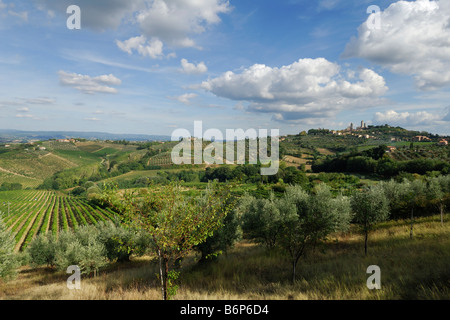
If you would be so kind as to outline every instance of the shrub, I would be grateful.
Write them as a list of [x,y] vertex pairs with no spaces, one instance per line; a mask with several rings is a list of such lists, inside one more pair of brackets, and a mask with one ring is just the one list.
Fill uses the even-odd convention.
[[40,266],[45,265],[51,267],[55,267],[59,270],[64,271],[71,265],[76,265],[80,267],[82,274],[95,274],[109,262],[120,261],[128,261],[132,254],[142,255],[149,245],[150,240],[145,237],[142,233],[138,233],[132,230],[126,229],[112,222],[102,223],[97,226],[89,225],[79,227],[75,232],[71,230],[63,231],[59,234],[57,241],[52,234],[40,235],[32,241],[27,250],[30,259],[30,263],[34,266]]
[[16,274],[16,269],[18,266],[18,261],[16,256],[14,253],[15,242],[11,232],[7,230],[7,226],[3,221],[2,215],[0,213],[0,278],[8,279],[13,278]]
[[132,254],[143,255],[150,244],[150,240],[141,232],[130,229],[126,229],[116,223],[110,221],[100,223],[97,227],[99,231],[99,240],[105,247],[108,260],[113,261],[118,261],[122,262],[129,261]]
[[46,235],[44,234],[39,234],[31,243],[28,247],[27,251],[29,255],[31,265],[36,266],[40,266],[45,265],[51,267],[55,266],[56,254],[56,240],[53,235],[50,233]]
[[56,247],[56,260],[55,264],[58,269],[62,271],[67,269],[70,265],[75,265],[79,266],[82,274],[89,274],[94,273],[94,275],[102,268],[106,266],[107,264],[106,250],[104,245],[98,240],[99,232],[94,226],[81,226],[75,233],[72,231],[67,231],[61,232]]

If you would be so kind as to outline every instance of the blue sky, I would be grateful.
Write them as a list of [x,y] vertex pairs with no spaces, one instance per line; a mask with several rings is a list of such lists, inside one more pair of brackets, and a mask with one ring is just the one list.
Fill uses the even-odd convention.
[[[450,135],[450,6],[447,1],[385,1],[329,0],[316,1],[296,0],[129,0],[36,0],[20,1],[0,0],[0,128],[7,129],[56,131],[62,130],[171,135],[177,127],[192,130],[194,121],[203,121],[203,128],[234,129],[280,129],[281,134],[290,134],[313,128],[343,129],[351,123],[388,124]],[[70,15],[65,12],[69,5],[78,5],[81,10],[81,30],[69,30],[65,24]],[[380,7],[379,15],[369,15],[366,11],[371,4]],[[372,19],[380,19],[379,28],[371,28]]]

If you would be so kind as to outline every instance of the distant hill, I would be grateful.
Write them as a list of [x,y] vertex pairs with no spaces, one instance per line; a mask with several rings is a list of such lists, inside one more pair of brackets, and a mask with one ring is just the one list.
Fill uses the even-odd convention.
[[78,138],[90,140],[108,140],[117,141],[121,140],[130,141],[171,141],[171,136],[135,134],[114,134],[102,132],[85,132],[63,131],[25,131],[0,129],[0,142],[7,143],[18,141],[24,142],[32,140],[68,139],[69,138]]

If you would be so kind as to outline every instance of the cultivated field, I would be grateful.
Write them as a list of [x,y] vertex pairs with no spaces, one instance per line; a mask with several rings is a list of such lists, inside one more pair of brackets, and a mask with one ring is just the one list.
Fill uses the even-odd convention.
[[100,221],[114,220],[115,213],[98,207],[93,207],[84,201],[70,197],[58,192],[34,190],[23,190],[18,191],[8,191],[0,192],[0,210],[5,214],[4,221],[15,237],[16,243],[15,251],[20,251],[26,248],[27,246],[38,234],[51,232],[57,236],[60,230],[77,229],[79,225],[95,224]]

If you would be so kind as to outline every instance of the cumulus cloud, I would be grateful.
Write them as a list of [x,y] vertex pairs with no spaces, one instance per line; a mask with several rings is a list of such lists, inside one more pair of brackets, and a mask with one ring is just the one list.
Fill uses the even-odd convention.
[[68,73],[62,70],[58,72],[61,85],[66,86],[72,87],[84,93],[90,94],[101,93],[118,93],[117,89],[110,86],[117,86],[121,84],[121,80],[117,78],[112,74],[93,77],[88,75],[84,75],[73,73]]
[[188,62],[188,60],[184,59],[181,60],[181,65],[182,67],[181,72],[188,74],[202,74],[207,72],[209,70],[208,69],[204,62],[201,62],[196,65],[192,63]]
[[137,51],[141,55],[146,57],[150,57],[154,59],[161,58],[164,56],[163,51],[163,43],[159,39],[155,39],[147,40],[145,36],[141,36],[137,37],[134,37],[122,42],[116,39],[117,46],[123,51],[129,53],[127,54],[132,54],[133,51]]
[[[77,5],[81,8],[82,20],[82,28],[100,31],[116,29],[125,24],[132,24],[138,27],[140,34],[125,41],[117,41],[117,45],[123,50],[130,53],[135,51],[145,56],[161,58],[163,45],[174,47],[192,47],[199,48],[195,41],[194,36],[203,33],[211,26],[221,22],[220,15],[232,11],[228,0],[102,0],[35,0],[38,9],[48,12],[54,12],[65,15],[67,7],[71,5]],[[173,57],[175,53],[171,53],[167,57]],[[147,45],[145,39],[150,39]]]
[[442,115],[436,114],[432,114],[428,112],[424,111],[420,111],[415,113],[403,112],[399,113],[393,110],[382,112],[377,112],[374,117],[374,122],[380,124],[406,125],[416,126],[419,125],[430,125],[438,121],[442,121]]
[[343,53],[343,57],[357,57],[364,58],[387,68],[394,73],[411,75],[415,77],[417,87],[422,90],[434,90],[450,85],[450,2],[446,0],[435,1],[423,0],[415,1],[401,1],[391,4],[387,9],[380,13],[381,28],[372,30],[371,17],[358,28],[358,36],[351,39]]
[[334,115],[341,110],[358,107],[368,107],[379,104],[380,96],[385,94],[387,89],[384,78],[373,71],[368,69],[362,69],[355,80],[351,82],[345,78],[349,73],[343,72],[338,64],[330,62],[323,58],[315,59],[302,59],[290,65],[279,68],[274,68],[260,64],[256,64],[244,70],[239,74],[229,71],[216,78],[204,81],[199,87],[218,96],[238,101],[246,101],[250,103],[247,111],[270,113],[274,113],[274,119],[281,121],[285,120],[289,121],[308,118],[317,118]]
[[231,9],[228,0],[164,0],[147,1],[147,8],[139,12],[137,19],[143,34],[148,37],[156,37],[160,39],[164,42],[177,47],[196,47],[195,41],[190,36],[205,32],[207,27],[221,22],[219,15],[223,13],[228,13]]
[[98,31],[104,31],[110,29],[116,29],[125,21],[130,21],[133,17],[133,13],[139,10],[145,9],[146,0],[129,0],[125,1],[121,0],[57,0],[34,0],[37,4],[38,8],[44,8],[51,11],[65,15],[67,8],[71,5],[76,5],[81,8],[82,20],[82,28],[87,28]]

